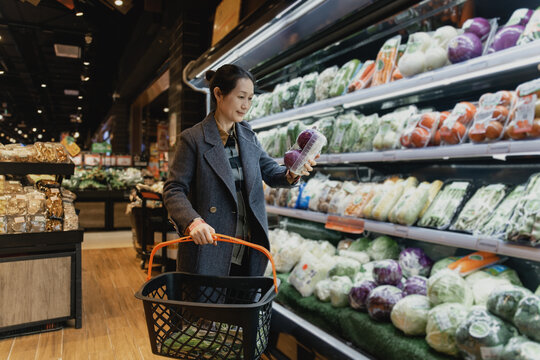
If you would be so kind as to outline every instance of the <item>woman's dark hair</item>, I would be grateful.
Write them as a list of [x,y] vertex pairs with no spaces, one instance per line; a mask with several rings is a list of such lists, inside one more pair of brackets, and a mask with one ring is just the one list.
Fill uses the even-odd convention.
[[255,80],[252,74],[248,71],[236,65],[230,64],[221,66],[217,71],[210,70],[205,73],[205,77],[209,84],[212,104],[215,109],[217,102],[214,94],[214,90],[217,86],[225,97],[227,95],[236,87],[238,79],[250,79],[255,85]]

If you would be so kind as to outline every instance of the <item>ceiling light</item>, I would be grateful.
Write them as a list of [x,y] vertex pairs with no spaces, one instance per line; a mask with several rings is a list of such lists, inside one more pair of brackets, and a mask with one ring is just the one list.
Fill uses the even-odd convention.
[[75,96],[79,95],[79,90],[73,89],[64,89],[64,94],[70,96]]
[[0,75],[4,74],[5,72],[2,70],[0,70]]
[[55,138],[51,138],[51,141],[54,142],[55,140]]
[[46,130],[44,129],[42,129],[42,131],[44,134]]
[[13,129],[16,131],[18,131],[18,128],[16,127]]
[[42,83],[41,86],[42,88],[46,88],[48,86],[44,83]]
[[26,134],[23,135],[24,138],[28,138],[28,135]]
[[34,127],[32,130],[33,132],[37,132],[37,128]]
[[79,46],[60,44],[54,44],[54,47],[56,56],[61,57],[76,58],[80,58],[81,54],[81,49]]
[[38,114],[41,114],[42,112],[41,108],[40,110],[39,108],[37,111]]
[[86,61],[85,62],[84,60],[83,65],[88,66],[90,65],[90,62]]
[[163,108],[163,112],[168,113],[169,112],[169,108],[168,107],[164,107],[166,108]]
[[79,17],[84,15],[85,14],[81,11],[77,12],[74,14]]
[[84,96],[80,95],[79,94],[78,99],[83,99],[83,97]]
[[78,106],[80,107],[77,107],[77,110],[82,110],[82,107]]
[[87,81],[91,78],[87,76],[86,77],[83,75],[81,75],[81,80],[83,81]]
[[23,133],[22,130],[18,130],[17,133],[20,135]]
[[38,134],[37,137],[38,139],[42,139],[43,137],[43,135],[42,134]]
[[123,5],[123,1],[121,0],[115,0],[114,4],[117,6],[121,6]]
[[4,133],[0,133],[0,137],[4,137],[6,135]]
[[73,136],[75,137],[73,138],[79,138],[80,134],[79,132],[75,132]]

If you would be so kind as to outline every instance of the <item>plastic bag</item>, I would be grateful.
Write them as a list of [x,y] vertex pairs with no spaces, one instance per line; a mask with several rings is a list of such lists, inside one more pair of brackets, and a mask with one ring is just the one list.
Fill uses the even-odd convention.
[[296,97],[294,103],[294,108],[300,107],[312,103],[316,100],[315,89],[317,81],[318,75],[317,71],[304,76],[302,80],[303,80]]
[[322,72],[318,76],[315,88],[316,101],[320,101],[326,99],[330,97],[330,89],[332,85],[334,78],[335,78],[339,68],[337,66],[333,66],[326,69]]
[[371,87],[381,85],[390,82],[391,77],[394,70],[398,50],[401,40],[401,35],[397,35],[387,40],[382,47],[379,52],[377,56],[376,63],[376,68],[373,77]]
[[361,64],[359,60],[353,59],[343,65],[339,70],[332,81],[332,85],[329,92],[329,97],[334,97],[339,96],[345,93],[350,82],[353,77],[356,73],[358,69]]

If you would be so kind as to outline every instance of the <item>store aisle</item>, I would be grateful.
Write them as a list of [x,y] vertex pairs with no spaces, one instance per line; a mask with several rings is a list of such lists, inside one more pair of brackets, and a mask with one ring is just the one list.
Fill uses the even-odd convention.
[[13,360],[26,360],[33,359],[40,360],[57,359],[70,360],[83,359],[87,360],[98,359],[164,359],[152,354],[150,349],[142,303],[134,297],[134,293],[145,282],[145,273],[139,268],[139,260],[135,258],[135,252],[132,247],[82,250],[83,308],[83,329],[75,329],[72,324],[62,330],[8,339],[0,341],[0,359]]

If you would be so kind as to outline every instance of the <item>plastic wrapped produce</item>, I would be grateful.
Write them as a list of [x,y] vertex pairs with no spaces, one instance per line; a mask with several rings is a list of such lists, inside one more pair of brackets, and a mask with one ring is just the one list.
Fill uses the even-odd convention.
[[345,215],[358,217],[362,217],[364,208],[371,199],[374,193],[374,187],[378,187],[383,186],[379,184],[363,183],[364,184],[359,184],[358,189],[352,194],[345,210]]
[[540,360],[540,344],[536,342],[530,340],[523,336],[517,336],[510,339],[500,354],[500,360]]
[[329,96],[332,97],[340,96],[346,92],[349,84],[359,68],[361,64],[358,59],[352,59],[343,65],[339,70],[335,76],[330,87]]
[[450,224],[459,207],[465,198],[468,190],[471,184],[465,181],[456,181],[446,185],[443,190],[439,192],[437,196],[426,212],[418,222],[418,226],[435,228],[440,229],[446,229]]
[[500,184],[491,184],[491,185],[481,187],[475,193],[467,202],[460,213],[457,219],[451,227],[452,230],[459,230],[472,233],[476,229],[480,227],[480,225],[484,223],[506,194],[506,185]]
[[311,210],[315,211],[324,212],[324,213],[328,212],[330,202],[332,198],[342,187],[342,183],[337,181],[330,180],[326,181],[318,194],[310,200],[309,206]]
[[337,120],[341,119],[346,122],[346,119],[350,119],[351,125],[345,133],[343,137],[341,148],[341,152],[355,152],[359,151],[360,147],[357,143],[368,141],[370,140],[365,139],[361,139],[365,136],[363,133],[364,129],[362,127],[362,119],[363,115],[359,115],[355,112],[352,111],[342,115]]
[[343,215],[348,204],[347,198],[351,197],[356,191],[358,187],[358,183],[348,181],[344,182],[342,187],[332,198],[329,204],[328,213],[333,214]]
[[373,193],[370,198],[365,205],[362,210],[362,216],[366,218],[373,218],[373,211],[378,204],[385,195],[387,193],[395,186],[397,182],[403,181],[402,179],[394,178],[386,179],[382,185],[373,187]]
[[467,314],[467,309],[464,305],[457,303],[446,303],[434,307],[428,312],[428,316],[426,328],[426,340],[430,347],[439,352],[445,353],[453,356],[457,356],[459,351],[456,343],[455,334],[458,327],[466,318]]
[[368,313],[372,319],[380,321],[386,321],[390,320],[390,315],[394,305],[403,298],[402,291],[397,287],[389,285],[382,285],[384,286],[379,286],[371,291],[366,302]]
[[320,281],[328,277],[328,273],[330,269],[334,264],[334,260],[329,257],[319,258],[308,252],[304,254],[292,271],[288,279],[289,282],[304,298],[312,295],[316,285]]
[[28,203],[27,198],[25,194],[13,194],[7,196],[7,207],[6,209],[7,215],[27,215],[27,209]]
[[403,274],[406,278],[417,275],[428,277],[430,273],[433,262],[425,253],[422,249],[418,248],[407,248],[400,252],[399,259],[399,263],[402,270]]
[[396,213],[395,218],[398,223],[409,226],[414,224],[421,215],[423,210],[427,208],[427,207],[436,196],[442,186],[442,182],[437,180],[432,183],[423,182],[416,187],[411,195],[402,201],[400,200],[396,206]]
[[300,259],[302,255],[302,251],[304,248],[304,239],[295,233],[294,235],[289,238],[286,246],[281,247],[274,255],[274,259],[276,271],[284,273],[289,273],[296,264]]
[[371,84],[372,79],[375,72],[376,66],[375,61],[371,60],[368,60],[361,65],[357,73],[352,78],[347,90],[348,92],[352,92],[369,87]]
[[371,151],[373,148],[373,140],[378,130],[379,124],[379,117],[376,113],[371,115],[365,116],[357,116],[358,121],[356,129],[352,129],[357,132],[351,132],[349,137],[356,137],[356,141],[346,140],[353,145],[349,150],[351,152],[360,152]]
[[294,107],[294,103],[302,83],[302,78],[299,77],[291,80],[287,85],[282,95],[281,100],[281,106],[282,110],[292,109]]
[[288,149],[295,145],[298,137],[301,132],[306,129],[306,127],[302,122],[298,121],[293,121],[288,124],[286,130],[287,128],[286,148]]
[[466,319],[457,328],[455,337],[457,345],[461,354],[468,359],[498,359],[504,347],[511,338],[517,335],[517,330],[511,325],[492,315],[484,308],[484,307],[474,306],[467,315]]
[[490,293],[487,302],[487,308],[490,312],[507,321],[513,322],[514,316],[517,310],[518,305],[521,300],[522,299],[532,294],[530,290],[519,286],[511,285],[507,285],[495,289]]
[[400,251],[399,246],[396,241],[388,236],[383,235],[378,237],[371,242],[368,247],[367,252],[372,260],[398,259]]
[[280,84],[277,84],[272,93],[272,103],[270,113],[272,114],[279,113],[283,111],[283,97],[287,89],[288,83],[284,83]]
[[380,119],[380,123],[378,131],[373,140],[373,148],[376,150],[389,150],[398,148],[400,146],[399,139],[409,118],[416,114],[417,109],[414,105],[406,108],[397,110],[392,113],[386,114]]
[[316,83],[315,90],[316,100],[319,101],[326,99],[330,97],[330,89],[332,86],[334,78],[335,78],[339,68],[337,66],[333,66],[328,68],[321,72],[318,78]]
[[323,302],[330,302],[330,292],[332,281],[333,280],[329,278],[319,281],[316,285],[314,291],[314,295],[315,295],[317,299]]
[[469,102],[461,102],[456,104],[450,115],[445,119],[440,129],[439,130],[442,144],[451,145],[460,144],[466,140],[467,130],[476,113],[476,106]]
[[485,221],[483,224],[479,224],[477,228],[472,232],[476,235],[480,235],[499,238],[503,238],[508,224],[508,218],[509,220],[519,200],[523,194],[526,186],[518,186],[510,192]]
[[521,299],[517,307],[514,317],[513,322],[516,326],[521,334],[525,335],[535,341],[540,342],[540,297],[532,294]]
[[410,295],[399,300],[393,308],[391,312],[391,320],[394,326],[402,331],[407,335],[425,335],[428,315],[428,313],[431,307],[429,299],[425,296],[421,295]]
[[499,91],[493,94],[489,93],[483,95],[480,99],[478,108],[468,133],[468,136],[471,142],[479,143],[500,140],[503,136],[504,130],[508,120],[510,111],[515,101],[516,97],[515,93],[510,91]]
[[344,141],[345,136],[350,130],[351,126],[353,122],[354,114],[349,113],[342,115],[340,115],[336,120],[333,135],[331,139],[329,139],[328,146],[328,153],[342,153],[347,148],[347,144]]
[[532,15],[526,26],[524,31],[521,35],[517,43],[519,45],[523,45],[534,41],[540,38],[540,8],[537,8]]
[[[539,121],[536,117],[536,111],[538,100],[538,93],[536,92],[529,95],[521,95],[516,101],[510,112],[508,123],[506,127],[504,136],[513,140],[520,140],[528,138],[536,138],[540,136],[540,125]],[[523,94],[525,93],[527,88],[532,90],[533,86],[529,86],[529,83],[521,84],[517,89],[518,93]]]
[[414,177],[410,177],[403,181],[398,181],[388,192],[387,191],[374,208],[372,214],[372,218],[381,221],[386,221],[390,212],[402,195],[404,191],[410,188],[414,188],[418,185],[418,180]]
[[396,61],[398,50],[401,40],[401,35],[397,35],[387,40],[381,48],[377,56],[376,61],[376,68],[372,80],[371,88],[372,87],[380,85],[390,82],[391,77],[393,72],[396,65]]
[[404,296],[407,296],[415,294],[418,295],[427,295],[427,278],[422,276],[411,276],[404,283],[402,291]]
[[315,93],[315,89],[317,81],[318,75],[317,71],[303,76],[302,83],[299,89],[296,97],[294,103],[294,107],[300,107],[314,102],[316,98]]
[[46,224],[47,220],[45,216],[43,215],[29,215],[28,217],[27,230],[29,232],[45,232],[46,230]]
[[349,303],[352,308],[358,310],[365,310],[367,307],[367,300],[369,295],[371,291],[377,287],[377,285],[374,281],[370,280],[363,280],[354,284],[349,293]]
[[519,286],[523,286],[523,285],[516,271],[512,269],[507,266],[499,264],[494,264],[480,270],[489,274],[496,277],[508,280],[511,284]]
[[540,201],[538,200],[540,197],[540,174],[534,174],[529,179],[524,193],[518,203],[509,222],[506,232],[506,239],[512,241],[522,240],[530,242],[532,245],[536,245],[540,240]]
[[373,277],[378,285],[392,285],[396,286],[401,282],[402,276],[402,272],[398,262],[390,259],[391,260],[382,260],[375,262],[373,269]]
[[511,285],[511,283],[507,279],[499,278],[489,275],[480,281],[468,282],[472,291],[475,305],[481,305],[485,306],[491,293],[495,290]]
[[430,276],[434,275],[441,270],[446,269],[447,269],[448,265],[449,265],[460,259],[460,257],[456,257],[452,256],[453,257],[447,257],[439,260],[434,263],[431,270]]
[[428,288],[427,295],[432,303],[436,305],[443,303],[459,303],[468,307],[473,304],[473,297],[472,290],[462,277],[456,272],[448,269],[444,269],[439,271],[430,277],[427,284]]
[[329,271],[329,276],[347,276],[352,279],[354,279],[354,277],[361,269],[361,263],[351,258],[345,257],[338,257],[335,264]]
[[332,307],[345,307],[349,305],[349,300],[348,295],[353,285],[350,277],[346,276],[332,276],[331,279],[332,281],[330,285],[330,299]]
[[364,251],[356,251],[352,250],[348,249],[350,250],[339,250],[339,256],[349,258],[358,261],[360,264],[364,264],[369,262],[370,260],[369,255]]
[[[314,125],[317,130],[323,134],[326,138],[327,139],[331,139],[333,138],[335,122],[335,118],[330,116],[331,117],[325,117],[317,121]],[[328,143],[327,145],[323,147],[321,151],[322,153],[326,153],[328,150]]]

